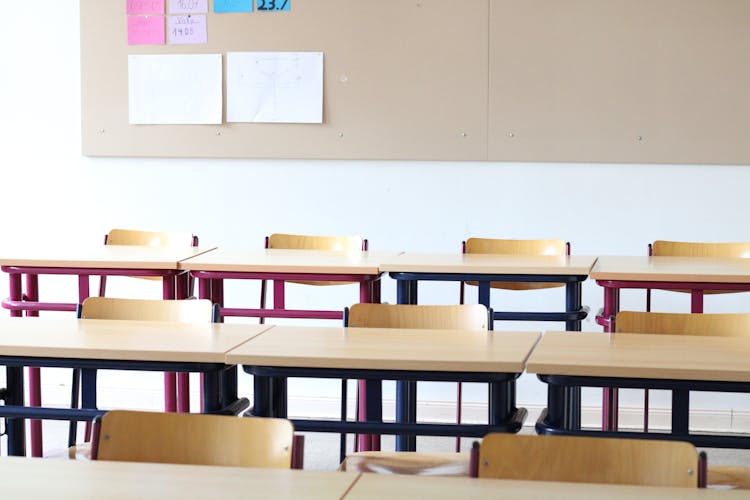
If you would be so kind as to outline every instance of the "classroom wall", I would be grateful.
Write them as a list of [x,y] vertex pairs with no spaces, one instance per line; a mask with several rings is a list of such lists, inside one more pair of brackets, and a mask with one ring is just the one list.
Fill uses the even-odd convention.
[[[11,244],[52,245],[73,242],[100,244],[103,234],[113,227],[193,231],[206,244],[260,248],[264,236],[274,231],[316,234],[360,234],[369,238],[372,249],[447,252],[459,252],[461,240],[469,236],[529,238],[556,237],[571,240],[574,254],[645,254],[647,243],[655,239],[723,241],[748,240],[746,190],[750,182],[750,168],[741,166],[556,164],[429,162],[122,159],[91,159],[80,155],[80,120],[78,0],[18,2],[4,12],[8,20],[0,35],[3,52],[0,86],[0,201],[3,211],[0,247]],[[499,295],[495,299],[511,308],[557,309],[564,302],[560,290]],[[331,290],[324,300],[300,288],[290,291],[290,304],[342,306],[356,299],[356,290]],[[706,396],[695,399],[694,406],[732,414],[750,411],[750,400],[735,396]],[[422,302],[449,303],[458,299],[457,284],[431,284],[419,290]],[[748,311],[747,296],[707,297],[706,311]],[[519,388],[520,403],[544,406],[544,387],[531,377],[524,377]],[[73,282],[60,277],[41,282],[47,298],[74,300]],[[689,298],[661,293],[656,296],[654,309],[688,311]],[[229,287],[227,299],[255,303],[259,288],[256,282]],[[309,394],[317,389],[333,398],[336,385],[305,382],[292,388],[294,394]],[[602,304],[601,288],[586,282],[583,301],[595,312]],[[451,400],[454,391],[444,386],[424,386],[426,400]],[[137,392],[140,378],[115,377],[109,382]],[[642,291],[624,295],[623,307],[643,308]],[[383,288],[384,301],[395,302],[395,283],[386,279]],[[44,383],[62,385],[67,375],[51,371]],[[471,387],[468,399],[480,402],[485,395],[480,387]],[[498,329],[550,328],[546,325],[498,325]],[[586,405],[597,405],[598,393],[586,393]],[[136,285],[115,283],[112,290],[126,292]],[[638,396],[624,396],[624,404],[638,405]],[[583,329],[599,331],[593,320],[586,320]],[[7,297],[7,281],[0,279],[0,293]],[[655,404],[664,408],[668,400],[662,396]]]

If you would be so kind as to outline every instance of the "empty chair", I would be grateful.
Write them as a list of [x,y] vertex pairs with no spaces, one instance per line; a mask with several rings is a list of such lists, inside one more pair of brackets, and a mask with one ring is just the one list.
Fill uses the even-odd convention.
[[[105,245],[143,246],[162,247],[198,247],[198,237],[186,232],[161,232],[123,229],[112,229],[105,237],[104,241]],[[105,296],[106,288],[106,276],[100,276],[100,283],[99,296]],[[160,280],[163,278],[145,276],[138,279],[155,280]],[[192,295],[192,281],[191,279],[188,290],[189,294]]]
[[[673,241],[657,240],[648,245],[648,256],[679,257],[731,258],[750,258],[750,242],[725,242],[721,243],[699,242],[681,242]],[[651,312],[651,289],[646,289],[646,310]],[[690,312],[702,312],[703,305],[701,296],[698,304],[693,304],[693,309],[699,308]],[[726,293],[737,293],[730,291],[705,291],[701,293],[709,294]],[[691,290],[671,290],[676,292],[691,293]]]
[[294,430],[289,420],[268,418],[240,418],[230,416],[123,411],[110,411],[103,416],[94,439],[95,444],[91,457],[98,460],[138,462],[277,468],[288,468],[292,466]]
[[687,442],[590,437],[552,436],[535,436],[493,433],[486,435],[478,449],[478,460],[473,460],[473,474],[481,478],[618,484],[683,487],[705,486],[705,453],[700,456],[693,445]]
[[[266,237],[265,247],[269,249],[327,250],[328,251],[347,252],[366,251],[368,247],[368,241],[358,236],[324,236],[284,234],[276,233]],[[274,301],[276,308],[284,308],[284,282],[279,282],[274,288]],[[292,283],[315,286],[331,286],[352,284],[351,282],[331,281],[288,281]],[[265,310],[267,286],[266,280],[261,280],[260,308]],[[264,323],[265,318],[261,318],[259,322]]]
[[[345,312],[344,321],[345,326],[352,327],[375,328],[399,328],[406,329],[413,328],[436,329],[491,330],[492,324],[491,312],[484,305],[406,305],[372,304],[361,303],[354,305]],[[345,403],[346,399],[346,380],[342,385],[342,420],[346,419]],[[345,442],[342,434],[341,448],[342,458],[345,452],[344,448]],[[360,411],[359,401],[356,409]]]
[[[109,298],[102,297],[88,297],[79,308],[79,318],[86,319],[132,320],[153,321],[165,321],[191,323],[209,323],[218,319],[218,311],[209,300],[152,300]],[[71,402],[71,407],[76,408],[79,403],[80,379],[81,373],[79,369],[74,369],[73,376]],[[74,446],[76,442],[77,423],[71,422],[69,438],[69,446]],[[189,389],[188,380],[185,376],[181,382],[181,392],[186,394]],[[171,399],[168,393],[165,383],[165,400]],[[165,374],[166,379],[172,379],[169,375]],[[180,408],[186,412],[188,408]]]

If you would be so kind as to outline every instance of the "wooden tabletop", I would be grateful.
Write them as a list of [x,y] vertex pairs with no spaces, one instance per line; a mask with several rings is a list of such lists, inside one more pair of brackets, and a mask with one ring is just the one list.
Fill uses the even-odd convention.
[[750,382],[750,338],[739,338],[644,334],[546,332],[529,358],[526,367],[527,372],[539,374],[608,377]]
[[44,247],[21,249],[3,248],[0,252],[0,265],[7,266],[80,268],[133,269],[147,269],[174,270],[178,269],[178,263],[182,260],[211,251],[214,247],[202,248],[178,247],[162,247],[119,245],[100,245],[84,247],[73,247],[62,244]]
[[1,457],[0,462],[0,480],[3,498],[46,498],[79,500],[84,499],[149,499],[170,500],[228,498],[298,499],[302,498],[329,499],[341,498],[358,475],[350,473],[248,468],[95,461],[77,461],[8,457]]
[[0,323],[0,356],[56,357],[61,358],[145,361],[224,363],[225,353],[271,327],[266,325],[232,324],[199,324],[160,322],[55,318],[1,318]]
[[591,272],[591,278],[597,280],[646,281],[720,283],[750,283],[750,259],[738,258],[680,257],[614,256],[599,257]]
[[421,498],[438,499],[500,498],[505,499],[539,499],[552,498],[557,500],[604,499],[658,498],[663,499],[724,499],[747,498],[746,492],[690,488],[657,487],[535,481],[526,481],[448,477],[373,474],[365,472],[356,482],[345,499]]
[[389,272],[450,273],[479,274],[518,274],[547,275],[588,275],[597,257],[587,256],[542,256],[520,255],[476,254],[463,254],[459,253],[439,254],[406,253],[382,261],[380,271]]
[[440,330],[276,326],[228,353],[227,357],[228,363],[260,366],[402,370],[467,372],[492,372],[519,373],[523,371],[525,361],[540,335],[536,332],[489,332],[462,330]]
[[341,274],[376,275],[380,273],[380,261],[395,256],[399,252],[346,252],[310,250],[264,249],[241,249],[219,248],[211,252],[181,262],[179,268],[194,271],[255,272]]

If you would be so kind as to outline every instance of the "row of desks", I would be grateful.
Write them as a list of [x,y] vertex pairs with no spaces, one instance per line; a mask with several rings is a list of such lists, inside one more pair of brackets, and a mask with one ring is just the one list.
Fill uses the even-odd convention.
[[[96,408],[95,370],[103,368],[204,373],[203,401],[206,411],[216,411],[237,400],[235,364],[255,376],[254,407],[256,415],[286,417],[286,395],[277,382],[288,376],[344,378],[489,382],[490,400],[487,425],[382,423],[380,392],[368,393],[367,422],[294,420],[297,430],[343,432],[481,436],[491,431],[510,432],[519,430],[526,412],[515,407],[515,393],[507,386],[523,371],[536,374],[549,385],[548,411],[536,427],[541,433],[586,433],[566,419],[570,386],[652,387],[685,392],[691,390],[750,392],[750,340],[737,338],[697,337],[559,332],[481,332],[446,330],[408,330],[250,325],[233,323],[196,325],[176,323],[98,320],[8,318],[0,321],[0,364],[7,366],[8,384],[5,406],[0,406],[0,416],[42,418],[87,418],[100,413]],[[22,366],[82,367],[84,372],[83,411],[24,407]],[[750,447],[747,438],[727,436],[695,436],[688,433],[688,408],[679,406],[674,409],[672,438],[691,441],[700,446]],[[23,426],[20,418],[10,418],[8,424],[10,453],[23,454]]]
[[6,498],[47,497],[61,499],[175,499],[200,499],[216,497],[260,497],[268,499],[328,499],[433,498],[437,499],[480,498],[532,499],[553,497],[561,499],[604,498],[616,499],[645,498],[683,499],[746,498],[742,492],[705,489],[524,481],[444,477],[402,476],[332,472],[116,462],[95,461],[91,462],[61,461],[5,457],[0,460],[0,479]]
[[69,499],[197,499],[217,497],[260,497],[270,499],[333,499],[428,498],[443,499],[466,498],[491,498],[530,499],[553,497],[561,499],[604,498],[616,499],[645,498],[683,499],[746,498],[743,492],[703,489],[524,481],[443,477],[403,476],[333,472],[158,464],[95,461],[91,462],[61,461],[5,457],[0,460],[0,480],[6,498],[47,497],[64,500]]

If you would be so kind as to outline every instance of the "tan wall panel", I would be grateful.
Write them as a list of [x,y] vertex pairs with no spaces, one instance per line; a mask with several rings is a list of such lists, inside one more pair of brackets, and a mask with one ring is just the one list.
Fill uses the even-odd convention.
[[750,63],[750,1],[735,0],[491,0],[490,11],[489,160],[672,163],[750,164]]

